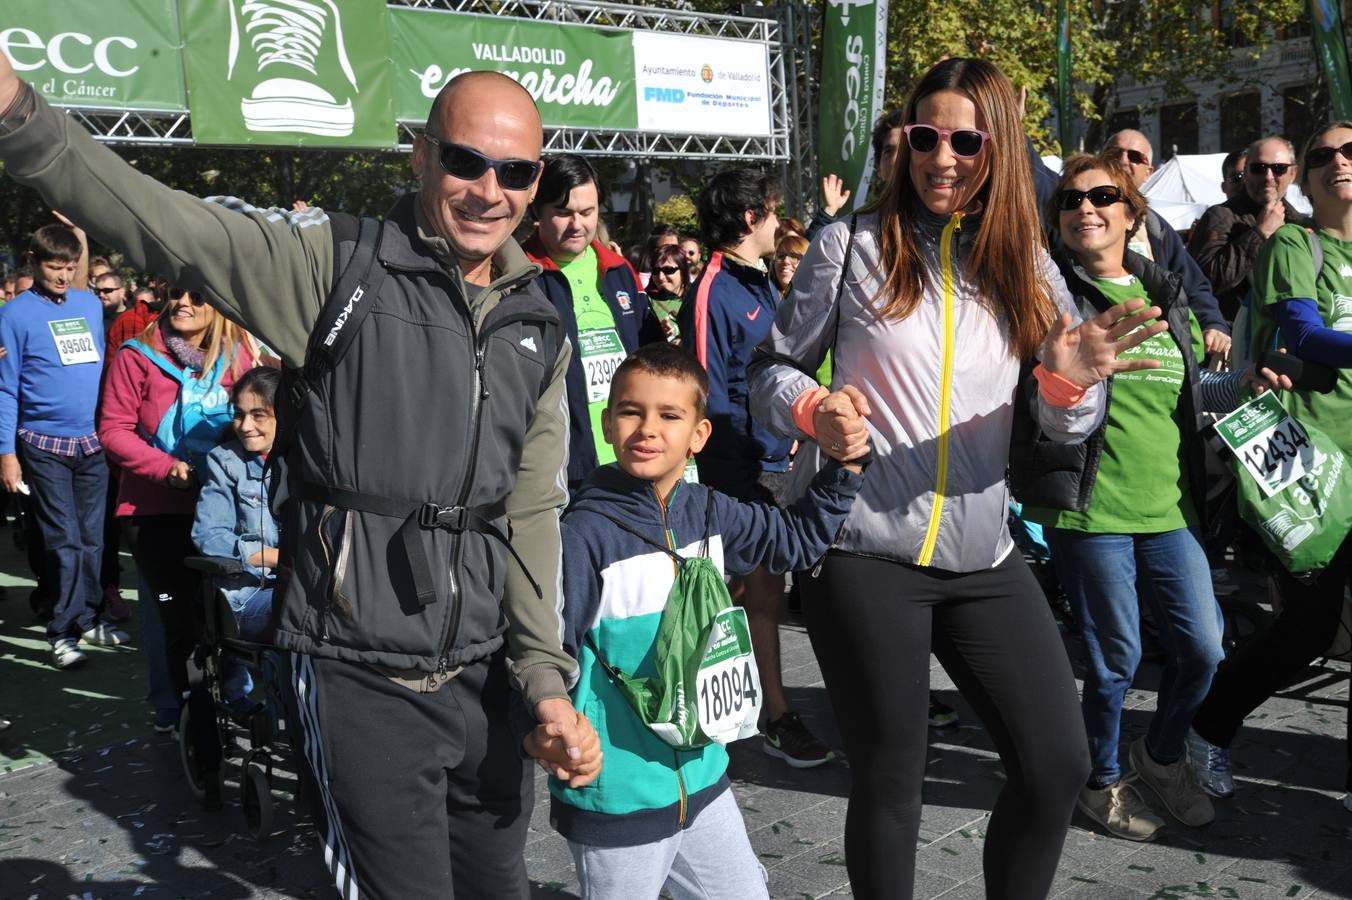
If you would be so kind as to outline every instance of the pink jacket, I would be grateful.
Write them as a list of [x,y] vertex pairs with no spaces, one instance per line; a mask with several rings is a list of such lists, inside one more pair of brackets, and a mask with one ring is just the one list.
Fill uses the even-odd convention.
[[[164,481],[177,459],[147,442],[143,434],[154,434],[159,424],[178,396],[179,384],[136,349],[124,346],[117,351],[107,375],[98,423],[98,435],[109,461],[122,470],[115,516],[182,514],[192,516],[199,491],[172,488]],[[235,364],[226,368],[221,384],[228,389],[234,382],[236,372],[243,373],[255,364],[246,341]]]

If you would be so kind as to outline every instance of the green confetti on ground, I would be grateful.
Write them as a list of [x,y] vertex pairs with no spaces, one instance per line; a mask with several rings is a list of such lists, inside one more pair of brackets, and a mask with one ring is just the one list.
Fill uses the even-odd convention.
[[1128,869],[1142,872],[1149,873],[1154,871],[1154,867],[1134,864],[1128,865]]
[[959,851],[949,847],[944,847],[940,850],[954,856],[960,855]]
[[1242,876],[1237,876],[1237,880],[1245,882],[1264,884],[1268,883],[1266,879]]
[[1293,883],[1286,893],[1286,897],[1293,897],[1299,894],[1303,887],[1303,885]]
[[830,857],[819,860],[819,864],[838,866],[842,867],[846,865],[845,859],[841,857]]

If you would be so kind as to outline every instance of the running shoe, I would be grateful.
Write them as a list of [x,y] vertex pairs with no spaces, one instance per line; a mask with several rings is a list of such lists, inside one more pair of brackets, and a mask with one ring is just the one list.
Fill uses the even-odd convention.
[[1229,749],[1211,744],[1190,728],[1187,741],[1188,755],[1193,768],[1204,791],[1213,797],[1225,799],[1234,795],[1234,784],[1232,774]]
[[1151,810],[1134,786],[1125,779],[1120,779],[1115,783],[1102,788],[1083,787],[1077,798],[1077,807],[1088,817],[1102,826],[1112,835],[1134,841],[1143,842],[1153,840],[1157,833],[1165,824],[1164,820]]
[[87,655],[79,649],[76,639],[72,638],[64,638],[57,641],[52,648],[54,667],[64,670],[79,665],[87,660]]
[[1151,758],[1145,746],[1145,738],[1141,737],[1132,742],[1130,749],[1130,760],[1134,771],[1141,781],[1153,790],[1170,814],[1184,824],[1194,827],[1200,827],[1208,824],[1214,820],[1215,814],[1211,800],[1201,786],[1185,753],[1183,757],[1169,764],[1160,763]]
[[959,722],[959,714],[955,709],[939,701],[931,694],[929,699],[928,720],[929,727],[943,728],[955,725]]
[[127,632],[104,623],[98,623],[93,627],[83,632],[81,638],[87,644],[102,646],[116,646],[128,643],[131,639]]
[[767,755],[779,758],[794,768],[810,768],[819,766],[836,759],[836,754],[812,734],[796,712],[787,712],[778,719],[767,722],[763,737],[763,750]]

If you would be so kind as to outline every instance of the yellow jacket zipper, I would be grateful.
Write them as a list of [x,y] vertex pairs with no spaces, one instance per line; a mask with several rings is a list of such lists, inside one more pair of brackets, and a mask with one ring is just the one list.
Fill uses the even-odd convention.
[[937,431],[937,468],[934,500],[924,541],[917,561],[917,565],[930,566],[932,560],[941,522],[948,476],[949,432],[954,345],[954,279],[952,245],[953,234],[961,229],[962,213],[956,213],[941,233],[940,252],[943,310],[943,345]]

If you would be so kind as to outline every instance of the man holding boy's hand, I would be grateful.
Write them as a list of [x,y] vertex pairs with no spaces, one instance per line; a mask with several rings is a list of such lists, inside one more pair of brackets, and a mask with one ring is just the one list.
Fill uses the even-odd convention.
[[[564,378],[571,352],[552,305],[531,285],[539,272],[511,237],[537,187],[543,138],[540,115],[523,87],[497,72],[467,72],[452,80],[437,96],[411,158],[420,189],[400,199],[372,234],[352,217],[319,209],[257,209],[236,198],[199,199],[171,190],[127,165],[18,78],[8,58],[0,52],[0,160],[9,176],[35,189],[99,240],[123,250],[130,266],[162,273],[265,341],[291,369],[303,369],[313,331],[350,341],[341,360],[314,378],[296,421],[284,518],[274,641],[291,655],[304,751],[319,783],[325,858],[341,895],[417,900],[455,896],[524,899],[530,893],[522,855],[533,801],[533,774],[520,749],[540,753],[579,787],[597,777],[601,756],[592,725],[575,711],[566,692],[577,667],[561,647],[559,529],[567,432]],[[512,688],[540,725],[524,743],[508,721]],[[348,273],[348,263],[377,247],[376,264]]]

